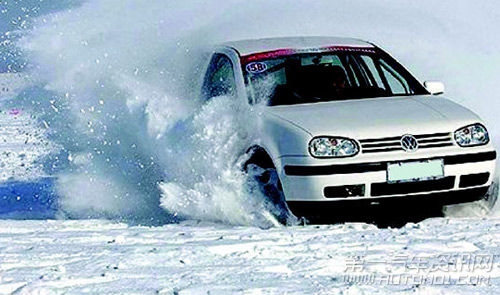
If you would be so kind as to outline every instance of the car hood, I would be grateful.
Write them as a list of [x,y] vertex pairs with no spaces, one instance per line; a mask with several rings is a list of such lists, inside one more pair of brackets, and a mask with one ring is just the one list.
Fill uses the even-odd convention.
[[358,139],[391,136],[399,136],[405,134],[426,134],[446,132],[452,132],[463,126],[481,121],[473,112],[445,98],[428,95],[423,96],[401,97],[392,97],[315,103],[307,104],[267,107],[267,115],[276,116],[307,132],[312,136],[324,135],[343,136]]

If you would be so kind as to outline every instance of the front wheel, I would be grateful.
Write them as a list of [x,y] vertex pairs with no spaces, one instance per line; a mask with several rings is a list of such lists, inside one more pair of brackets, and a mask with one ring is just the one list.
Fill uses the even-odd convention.
[[245,165],[245,170],[248,176],[251,190],[256,189],[264,198],[265,206],[278,222],[285,225],[289,225],[296,224],[296,217],[291,212],[286,202],[281,184],[276,169],[273,167],[264,167],[268,165],[260,165],[250,162]]
[[498,198],[499,186],[498,177],[492,183],[484,197],[479,200],[474,202],[458,204],[454,205],[444,206],[443,209],[444,216],[449,217],[484,217],[490,215],[500,214],[495,212],[495,207]]

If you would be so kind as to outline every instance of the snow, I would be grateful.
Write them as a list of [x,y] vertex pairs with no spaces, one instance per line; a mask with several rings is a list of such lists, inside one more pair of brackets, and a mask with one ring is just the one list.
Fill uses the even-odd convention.
[[2,73],[0,76],[0,100],[13,96],[18,91],[24,87],[29,83],[24,76],[20,74],[8,73]]
[[0,175],[0,182],[11,180],[25,180],[34,179],[46,176],[41,159],[55,148],[54,144],[47,140],[45,134],[46,130],[38,126],[35,119],[21,109],[15,108],[2,108],[0,111],[0,168],[2,168]]
[[[293,35],[333,35],[369,39],[389,51],[420,78],[446,82],[446,96],[475,110],[486,122],[496,144],[500,140],[497,91],[500,64],[497,2],[492,0],[479,2],[422,0],[414,3],[386,0],[295,1],[285,5],[280,1],[149,1],[146,6],[132,0],[63,1],[59,4],[34,1],[0,1],[0,30],[4,29],[6,19],[13,20],[7,32],[0,32],[0,45],[18,45],[19,51],[2,54],[2,69],[23,68],[27,76],[0,73],[0,294],[393,294],[497,294],[500,283],[500,210],[495,208],[488,216],[486,203],[448,208],[445,216],[393,228],[353,222],[334,225],[276,226],[264,201],[245,186],[238,165],[243,147],[254,136],[252,116],[244,106],[221,96],[204,105],[196,93],[200,73],[199,50],[214,42],[236,39]],[[13,15],[18,9],[25,12],[18,18]]]
[[[253,227],[237,227],[220,224],[190,222],[153,227],[128,226],[124,224],[105,221],[0,221],[0,294],[268,294],[495,294],[500,284],[500,258],[497,253],[500,240],[498,221],[478,219],[440,219],[428,219],[418,224],[410,224],[398,229],[380,229],[372,225],[354,223],[339,225],[273,228],[264,230]],[[372,281],[353,283],[355,276],[372,276]]]

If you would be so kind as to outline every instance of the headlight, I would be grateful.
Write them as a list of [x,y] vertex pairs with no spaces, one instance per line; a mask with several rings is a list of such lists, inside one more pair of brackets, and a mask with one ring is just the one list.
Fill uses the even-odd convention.
[[474,124],[459,129],[459,130],[455,131],[454,136],[455,140],[459,146],[464,147],[477,146],[487,144],[489,141],[489,137],[488,132],[484,126],[480,124]]
[[353,140],[347,138],[337,137],[329,137],[324,136],[320,137],[316,137],[311,140],[309,144],[309,152],[313,157],[322,158],[344,157],[348,157],[356,155],[359,151],[357,143]]

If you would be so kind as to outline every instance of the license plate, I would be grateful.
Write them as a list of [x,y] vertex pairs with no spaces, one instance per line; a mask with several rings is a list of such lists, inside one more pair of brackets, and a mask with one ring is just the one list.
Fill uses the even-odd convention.
[[444,178],[444,164],[442,159],[438,160],[432,160],[413,162],[407,162],[389,163],[387,170],[387,182],[391,183],[400,182],[415,182],[435,179]]

